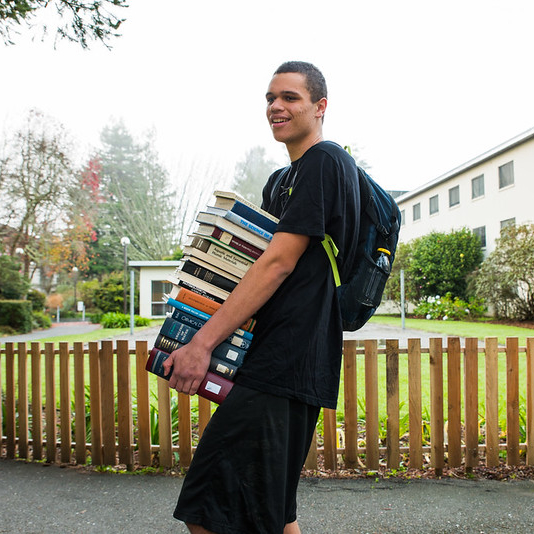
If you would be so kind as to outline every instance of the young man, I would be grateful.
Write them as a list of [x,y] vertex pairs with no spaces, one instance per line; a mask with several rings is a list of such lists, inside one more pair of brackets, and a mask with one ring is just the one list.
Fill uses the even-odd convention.
[[186,522],[191,533],[244,534],[296,534],[300,532],[296,519],[296,493],[301,469],[307,454],[321,406],[336,408],[342,347],[342,326],[333,277],[327,255],[321,243],[327,233],[331,236],[339,249],[338,260],[341,280],[347,275],[344,265],[350,265],[354,256],[359,234],[359,189],[356,166],[352,158],[336,144],[323,141],[322,126],[327,103],[326,83],[320,71],[310,63],[288,62],[279,67],[272,78],[267,91],[267,118],[275,139],[286,144],[292,165],[273,173],[263,191],[263,207],[281,219],[272,241],[218,311],[194,337],[189,344],[172,353],[165,366],[167,372],[174,366],[169,386],[188,394],[195,393],[208,367],[212,350],[249,317],[255,315],[257,320],[252,344],[232,390],[213,416],[200,442],[185,480],[174,516]]

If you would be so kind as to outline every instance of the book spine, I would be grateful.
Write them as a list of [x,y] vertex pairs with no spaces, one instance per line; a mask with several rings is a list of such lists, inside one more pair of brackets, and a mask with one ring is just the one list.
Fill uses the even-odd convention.
[[194,246],[195,240],[198,239],[203,241],[209,245],[203,251],[207,254],[227,263],[238,269],[244,273],[249,269],[252,264],[252,262],[237,254],[235,254],[224,248],[214,243],[198,238],[194,238],[191,245]]
[[[182,319],[178,318],[178,313],[189,319],[189,323],[184,320],[180,321],[192,326],[195,326],[194,320],[199,324],[202,320],[202,325],[212,316],[193,307],[187,305],[177,300],[168,297],[167,303],[177,309],[172,314],[173,319],[180,320]],[[241,329],[236,329],[235,334],[246,339],[246,340],[251,341],[253,336],[252,333],[240,328]]]
[[239,367],[242,364],[246,351],[227,342],[223,342],[213,349],[212,355],[215,357],[233,364]]
[[269,241],[272,240],[272,233],[252,223],[246,219],[240,216],[234,212],[228,210],[224,216],[228,220],[236,224]]
[[[203,296],[203,295],[197,293],[184,286],[180,286],[173,299],[174,300],[181,302],[207,314],[212,315],[219,309],[221,304]],[[252,333],[256,320],[252,318],[249,318],[241,327],[241,329]]]
[[232,388],[233,386],[233,382],[223,377],[209,371],[201,383],[197,392],[197,394],[205,398],[218,404],[222,403]]
[[231,292],[237,285],[237,283],[217,273],[198,265],[188,259],[182,266],[182,271],[196,277],[220,288],[226,291]]
[[255,224],[264,229],[272,234],[276,229],[277,223],[267,217],[261,213],[241,201],[236,199],[233,206],[230,210],[233,212],[254,224]]
[[209,370],[214,373],[224,377],[230,380],[234,380],[238,367],[232,364],[223,361],[218,359],[219,358],[212,357],[210,361]]
[[226,244],[247,255],[254,259],[258,259],[264,251],[231,234],[222,230],[221,228],[215,227],[211,237],[213,237],[220,240],[222,243]]
[[183,344],[176,340],[168,338],[164,335],[160,333],[156,338],[154,345],[156,348],[169,354],[183,346]]
[[[233,382],[223,376],[217,375],[209,370],[201,383],[197,392],[198,395],[219,404],[224,400],[233,386]],[[163,369],[163,363],[171,354],[153,347],[150,351],[146,366],[146,370],[167,380],[169,379],[172,373],[172,368],[168,375],[165,375]]]
[[225,300],[199,288],[188,282],[184,280],[180,280],[177,285],[189,290],[190,292],[195,293],[200,296],[206,299],[210,300],[214,303],[221,305]]
[[177,321],[170,317],[168,317],[164,322],[160,330],[160,335],[164,335],[166,337],[177,341],[183,344],[189,343],[198,330],[192,327]]

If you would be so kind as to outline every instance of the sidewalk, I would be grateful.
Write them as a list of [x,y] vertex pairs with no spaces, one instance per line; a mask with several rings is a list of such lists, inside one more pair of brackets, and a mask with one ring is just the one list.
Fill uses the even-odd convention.
[[[392,534],[442,534],[446,533],[479,534],[497,533],[530,534],[534,531],[534,481],[503,482],[488,480],[463,480],[458,479],[424,480],[324,479],[308,478],[301,480],[298,493],[298,518],[303,534],[387,533]],[[171,517],[183,479],[177,476],[116,474],[89,472],[75,469],[9,460],[0,460],[0,533],[42,534],[134,534],[187,533],[185,526]]]

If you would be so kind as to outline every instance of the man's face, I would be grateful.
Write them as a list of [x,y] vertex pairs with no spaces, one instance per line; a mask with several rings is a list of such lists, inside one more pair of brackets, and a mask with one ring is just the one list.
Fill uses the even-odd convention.
[[304,143],[310,138],[315,138],[321,130],[321,121],[326,105],[326,99],[321,99],[318,103],[313,103],[309,92],[306,87],[306,79],[304,75],[299,73],[281,73],[274,76],[270,82],[266,96],[267,104],[266,114],[274,137],[277,141],[282,142],[289,146]]

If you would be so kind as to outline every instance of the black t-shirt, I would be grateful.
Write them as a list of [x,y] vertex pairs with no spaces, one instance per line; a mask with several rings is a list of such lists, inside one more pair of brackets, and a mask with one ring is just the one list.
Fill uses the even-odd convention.
[[298,261],[294,270],[257,314],[253,341],[235,381],[243,385],[289,398],[294,398],[312,405],[335,408],[337,403],[342,347],[342,324],[331,267],[326,253],[321,243],[326,233],[332,237],[339,250],[338,265],[342,281],[346,275],[344,265],[350,264],[356,250],[359,228],[359,188],[357,170],[353,158],[337,144],[324,141],[313,146],[298,160],[272,174],[263,191],[263,208],[281,219],[276,231],[307,235],[311,238],[309,246]]

